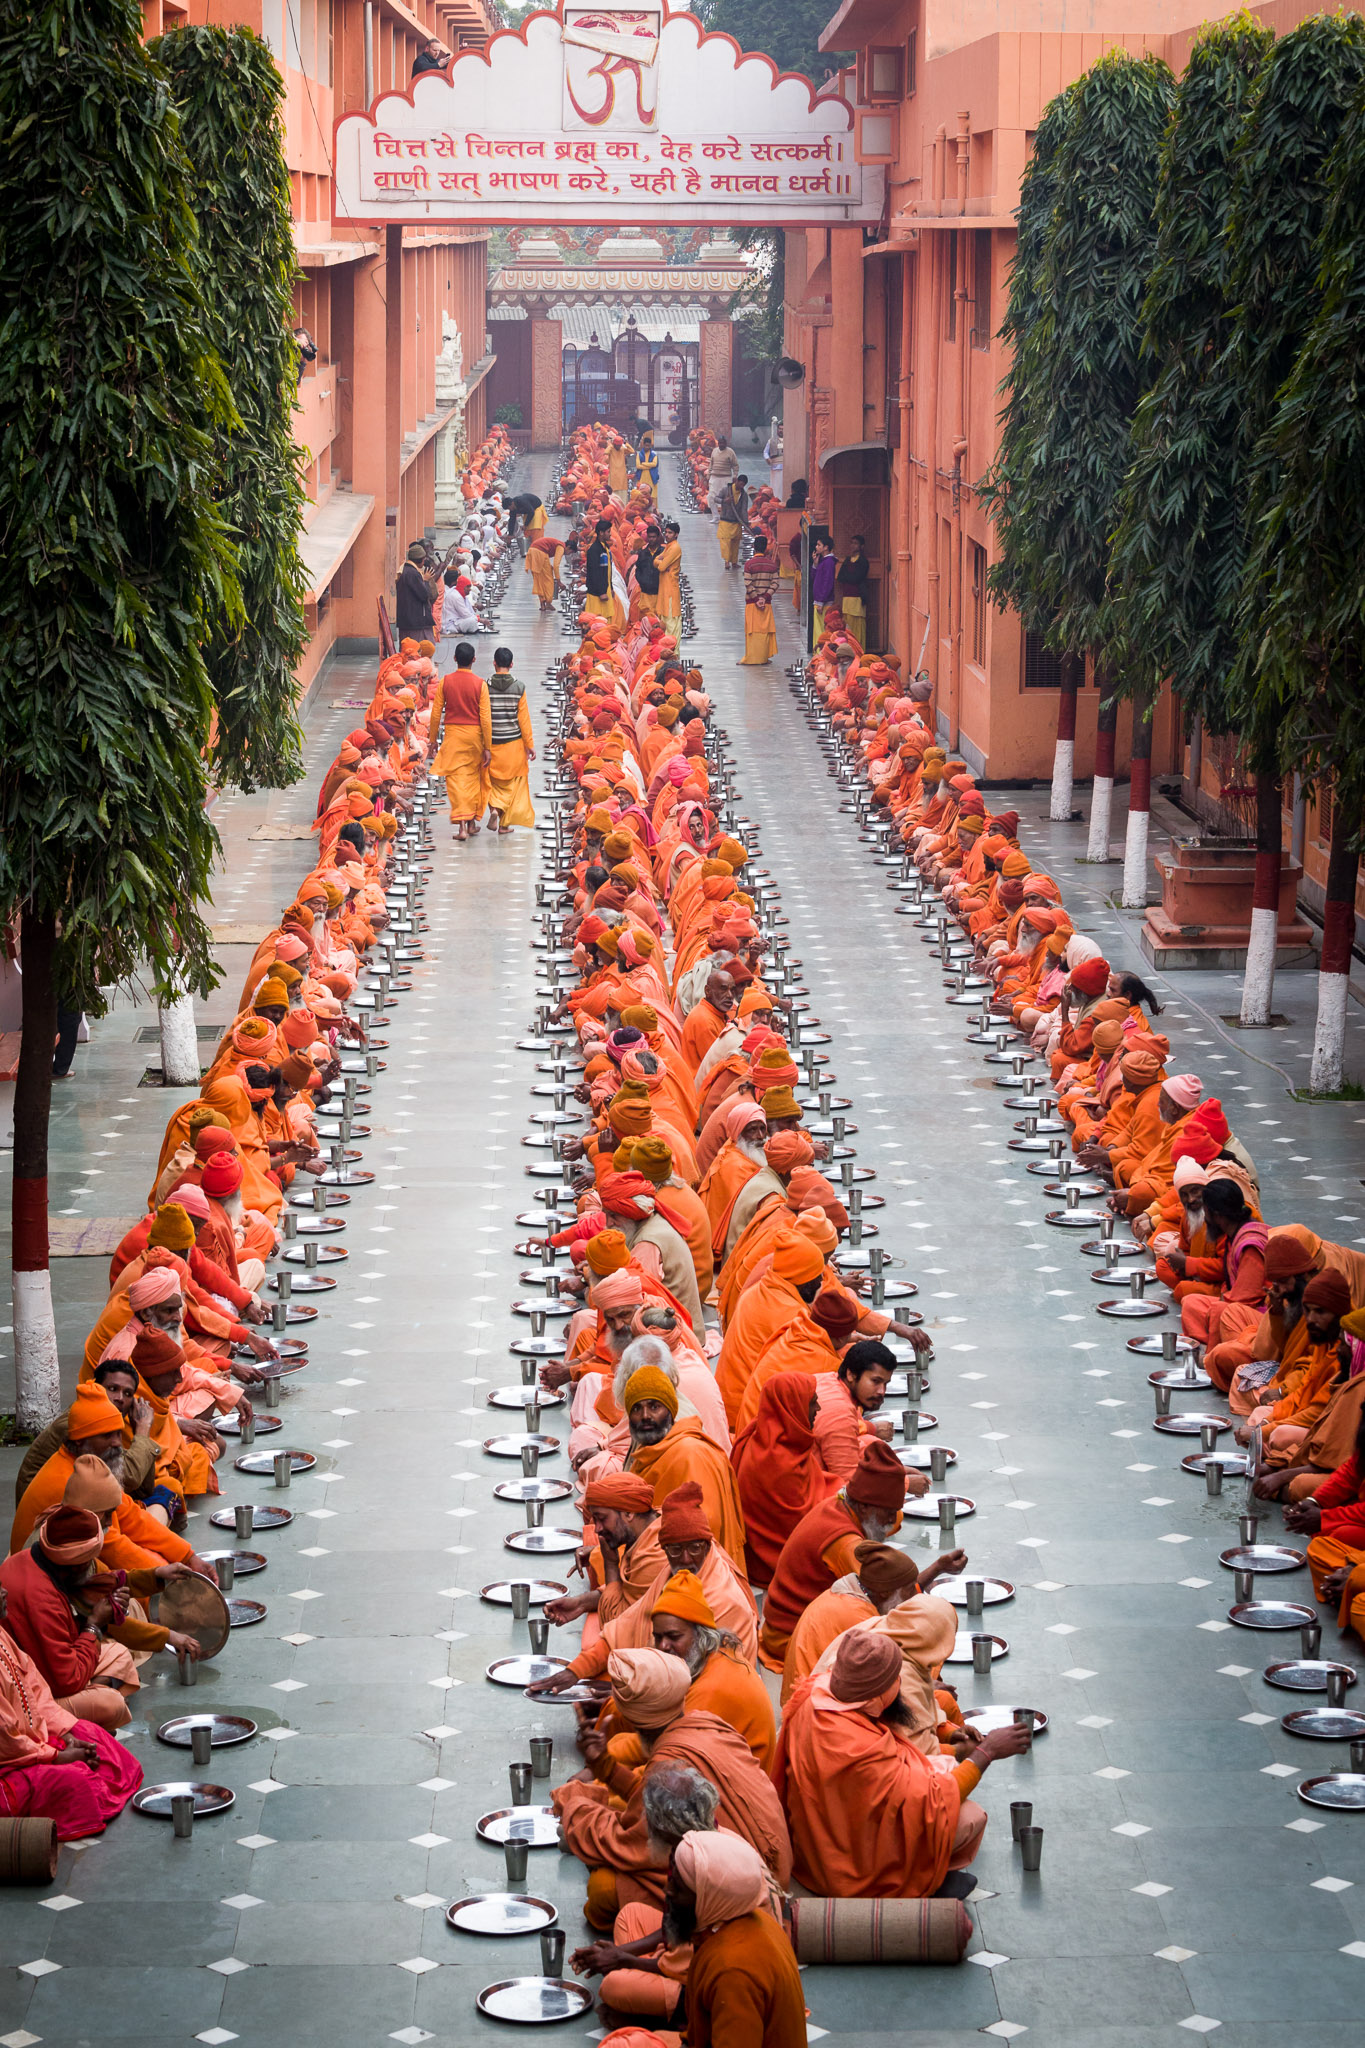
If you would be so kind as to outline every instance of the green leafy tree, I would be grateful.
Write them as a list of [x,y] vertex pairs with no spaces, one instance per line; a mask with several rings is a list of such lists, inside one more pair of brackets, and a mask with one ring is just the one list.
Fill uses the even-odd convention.
[[[1090,829],[1090,857],[1107,859],[1117,697],[1132,687],[1124,672],[1121,623],[1109,590],[1110,544],[1129,458],[1132,420],[1149,374],[1141,350],[1143,300],[1154,251],[1154,208],[1162,134],[1172,105],[1173,77],[1162,60],[1114,49],[1068,91],[1065,124],[1043,174],[1052,181],[1052,204],[1036,263],[1037,316],[1027,322],[1027,344],[1014,370],[1018,437],[988,494],[993,505],[1007,495],[1005,559],[996,587],[1005,596],[1020,595],[1057,650],[1078,660],[1088,653],[1106,665]],[[1133,767],[1124,880],[1125,899],[1145,900],[1146,825],[1150,772],[1150,706],[1141,691],[1134,707]]]
[[59,1393],[47,1263],[47,1134],[57,1002],[99,1012],[102,989],[148,964],[155,980],[175,974],[206,993],[215,978],[208,931],[194,907],[207,894],[216,838],[203,807],[214,697],[201,646],[208,620],[241,615],[231,550],[214,499],[218,441],[233,419],[230,394],[204,325],[187,159],[164,75],[141,45],[137,0],[16,0],[0,18],[0,625],[7,653],[0,693],[0,918],[19,923],[23,965],[23,1040],[16,1086],[13,1241],[16,1369],[20,1424],[39,1427],[55,1413]]
[[299,555],[305,499],[293,426],[299,355],[292,338],[295,262],[290,186],[281,122],[285,86],[267,43],[248,29],[186,27],[154,40],[150,50],[169,75],[193,174],[185,196],[199,223],[198,261],[207,334],[227,373],[236,415],[220,430],[218,499],[236,548],[244,608],[232,614],[220,607],[210,618],[204,652],[219,714],[213,761],[218,778],[244,788],[288,786],[303,774],[295,674],[309,641],[303,612],[307,581]]
[[851,61],[851,55],[820,51],[820,36],[831,16],[830,0],[707,0],[693,8],[709,30],[729,33],[744,50],[762,52],[771,57],[781,70],[801,72],[819,85],[829,72]]
[[[1299,769],[1333,815],[1310,1088],[1326,1092],[1340,1087],[1365,784],[1365,519],[1360,486],[1365,464],[1365,200],[1365,23],[1353,18],[1309,22],[1279,45],[1266,99],[1279,84],[1302,123],[1276,125],[1305,246],[1279,247],[1249,205],[1241,223],[1248,293],[1259,282],[1265,286],[1261,326],[1247,338],[1248,354],[1274,412],[1257,448],[1252,487],[1253,519],[1245,579],[1245,657],[1251,715],[1276,736],[1280,767]],[[1291,257],[1321,288],[1305,335],[1287,375],[1272,386],[1293,344],[1292,315],[1279,265]],[[1248,183],[1271,135],[1247,138]]]
[[[1174,118],[1167,131],[1156,198],[1156,252],[1143,306],[1144,344],[1153,365],[1153,381],[1139,401],[1111,568],[1112,585],[1121,608],[1130,669],[1154,689],[1168,678],[1184,704],[1214,735],[1241,727],[1228,682],[1235,663],[1244,556],[1247,470],[1256,431],[1240,369],[1242,354],[1230,285],[1228,236],[1238,145],[1274,40],[1269,31],[1245,16],[1214,24],[1198,38],[1176,89]],[[1273,992],[1280,868],[1280,783],[1264,748],[1254,746],[1259,842],[1252,933],[1242,999],[1242,1023],[1268,1023]]]
[[[1047,420],[1039,411],[1050,303],[1042,290],[1042,257],[1056,197],[1056,158],[1072,117],[1073,86],[1057,96],[1045,107],[1021,182],[1017,235],[1007,307],[999,333],[1010,349],[1010,367],[1003,382],[1000,441],[995,465],[978,486],[978,494],[993,518],[998,555],[988,575],[992,594],[1000,608],[1016,608],[1029,631],[1045,635],[1053,622],[1042,584],[1039,547],[1047,523],[1042,500],[1056,483],[1040,456]],[[1082,661],[1074,650],[1064,650],[1050,813],[1054,821],[1071,818],[1077,683]]]

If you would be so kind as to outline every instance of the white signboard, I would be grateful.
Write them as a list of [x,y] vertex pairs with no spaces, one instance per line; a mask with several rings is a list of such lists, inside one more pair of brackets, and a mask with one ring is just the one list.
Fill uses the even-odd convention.
[[805,77],[780,73],[765,55],[743,52],[728,35],[708,34],[691,13],[563,0],[563,11],[535,13],[518,30],[496,34],[484,52],[466,52],[444,73],[423,73],[408,91],[383,94],[368,113],[346,114],[335,123],[337,212],[367,222],[761,223],[788,226],[878,221],[884,203],[884,170],[854,161],[852,106],[839,95],[819,96]]

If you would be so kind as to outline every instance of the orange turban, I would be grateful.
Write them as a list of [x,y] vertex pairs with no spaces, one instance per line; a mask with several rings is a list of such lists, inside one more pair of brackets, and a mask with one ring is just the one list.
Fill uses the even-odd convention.
[[[768,1139],[765,1148],[765,1157],[772,1170],[780,1175],[788,1174],[797,1167],[810,1165],[814,1158],[814,1143],[801,1131],[788,1130],[776,1133]],[[765,1095],[765,1103],[770,1099]]]
[[802,1213],[817,1206],[824,1210],[837,1229],[843,1229],[849,1223],[847,1210],[831,1184],[814,1166],[799,1166],[793,1172],[788,1182],[788,1203]]
[[122,1435],[124,1420],[100,1384],[92,1379],[79,1384],[67,1414],[66,1431],[68,1441],[81,1441],[93,1437]]
[[651,1118],[651,1108],[648,1099],[641,1101],[633,1092],[628,1094],[624,1088],[613,1097],[608,1105],[608,1116],[612,1129],[619,1136],[640,1136],[649,1129]]
[[623,1025],[637,1029],[647,1034],[658,1031],[658,1016],[652,1006],[644,1004],[635,1004],[627,1007],[621,1014]]
[[655,1136],[638,1139],[631,1149],[629,1168],[642,1173],[653,1185],[662,1186],[672,1177],[673,1157],[671,1148],[665,1139]]
[[684,1660],[653,1649],[626,1649],[609,1653],[607,1668],[617,1709],[624,1720],[633,1727],[648,1730],[665,1728],[677,1718],[693,1679]]
[[592,1272],[601,1278],[629,1264],[630,1252],[624,1235],[620,1230],[608,1229],[600,1232],[588,1240],[585,1249],[585,1261]]
[[710,1628],[717,1627],[716,1618],[706,1598],[700,1578],[691,1571],[683,1571],[673,1575],[668,1581],[663,1591],[655,1600],[652,1612],[668,1614],[692,1624]]
[[801,1212],[796,1219],[795,1229],[811,1239],[826,1258],[838,1247],[838,1230],[822,1208],[813,1208]]
[[798,1287],[815,1279],[822,1273],[824,1265],[823,1255],[810,1237],[793,1230],[784,1233],[777,1239],[774,1250],[772,1270],[776,1276],[790,1281]]
[[654,1506],[653,1490],[648,1482],[632,1474],[617,1471],[590,1480],[584,1493],[584,1508],[590,1514],[597,1510],[608,1509],[627,1514],[642,1514],[651,1512]]

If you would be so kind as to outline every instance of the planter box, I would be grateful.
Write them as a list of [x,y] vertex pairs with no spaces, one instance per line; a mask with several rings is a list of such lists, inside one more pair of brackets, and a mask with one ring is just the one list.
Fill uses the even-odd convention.
[[[1163,889],[1161,906],[1148,909],[1141,937],[1143,952],[1153,965],[1165,969],[1239,969],[1244,966],[1250,930],[1255,851],[1252,840],[1171,840],[1167,856],[1154,856]],[[1302,874],[1301,864],[1285,853],[1281,862],[1276,969],[1316,966],[1311,926],[1297,916],[1297,890]]]

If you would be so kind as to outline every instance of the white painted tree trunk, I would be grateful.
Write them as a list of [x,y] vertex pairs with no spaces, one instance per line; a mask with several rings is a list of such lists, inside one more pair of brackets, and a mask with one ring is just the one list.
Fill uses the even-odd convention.
[[1342,1086],[1345,1023],[1349,982],[1348,973],[1318,972],[1318,1005],[1309,1086],[1314,1092],[1329,1093]]
[[198,1086],[201,1077],[193,996],[183,992],[169,1002],[161,1004],[159,1011],[161,1058],[164,1085],[170,1087]]
[[1277,908],[1253,907],[1239,1020],[1243,1026],[1268,1025],[1272,1012],[1277,948],[1278,912]]
[[17,1429],[26,1434],[37,1434],[53,1420],[60,1407],[59,1360],[49,1270],[13,1271],[13,1298]]
[[1130,810],[1126,830],[1122,892],[1122,902],[1125,907],[1145,907],[1147,898],[1147,857],[1150,813],[1146,810]]
[[1113,778],[1096,774],[1093,782],[1088,841],[1086,858],[1091,861],[1103,861],[1108,860],[1112,809]]
[[1075,740],[1058,738],[1055,749],[1049,816],[1052,822],[1069,822],[1073,805]]

